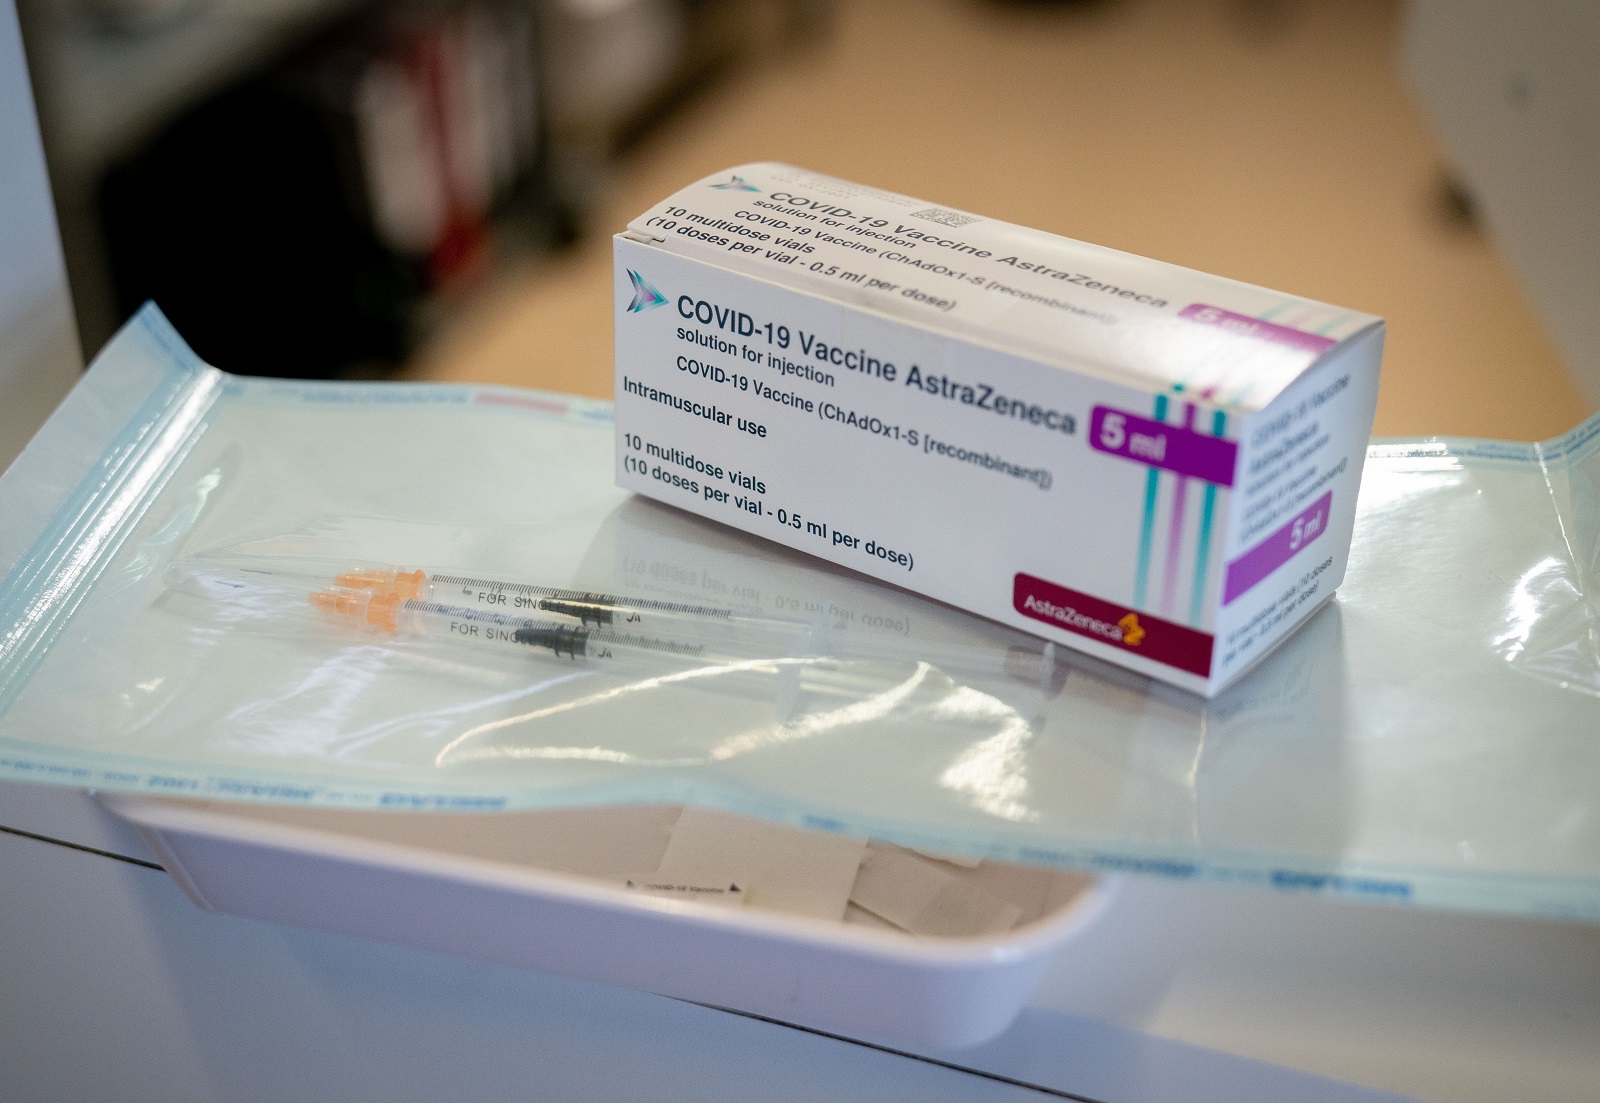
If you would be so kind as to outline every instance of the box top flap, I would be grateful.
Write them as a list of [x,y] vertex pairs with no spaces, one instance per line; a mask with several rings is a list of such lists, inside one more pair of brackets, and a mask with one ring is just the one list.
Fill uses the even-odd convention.
[[1216,407],[1246,412],[1264,407],[1328,352],[1377,324],[1379,318],[828,177],[778,163],[757,163],[719,172],[690,185],[631,221],[626,237],[853,307],[866,309],[957,337],[1152,391],[1182,391]]

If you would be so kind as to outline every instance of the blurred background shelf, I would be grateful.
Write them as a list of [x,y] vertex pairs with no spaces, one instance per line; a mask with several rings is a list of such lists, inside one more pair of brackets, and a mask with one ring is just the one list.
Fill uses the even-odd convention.
[[24,0],[25,29],[83,346],[94,351],[145,299],[155,298],[207,359],[239,372],[319,377],[388,375],[498,268],[572,243],[618,154],[694,93],[776,42],[802,37],[817,8],[792,0]]
[[[1553,313],[1539,265],[1511,217],[1518,172],[1549,192],[1552,172],[1530,152],[1490,167],[1440,107],[1440,88],[1461,101],[1520,93],[1490,120],[1514,141],[1521,121],[1568,110],[1543,90],[1583,90],[1583,73],[1547,80],[1538,45],[1566,23],[1544,17],[1572,2],[1539,0],[1521,20],[1487,0],[1455,22],[1428,0],[831,0],[22,0],[84,349],[91,354],[141,300],[154,296],[210,360],[231,371],[489,381],[609,396],[612,376],[609,235],[640,210],[694,178],[745,160],[781,160],[1106,245],[1384,315],[1391,323],[1376,433],[1547,438],[1589,413],[1600,365],[1576,363],[1570,305]],[[1438,29],[1490,27],[1482,8],[1497,8],[1506,72],[1455,64],[1465,47]],[[1599,267],[1580,233],[1562,246],[1562,294],[1580,302]],[[493,46],[498,62],[471,61],[439,75],[426,59],[463,54],[461,43]],[[1403,70],[1406,58],[1446,142],[1428,128]],[[497,153],[483,130],[522,135]],[[462,170],[464,148],[489,165]]]
[[40,104],[48,122],[55,176],[91,177],[149,136],[176,113],[262,63],[312,29],[356,8],[361,0],[156,0],[141,17],[140,5],[40,0],[27,4],[32,66],[49,98]]

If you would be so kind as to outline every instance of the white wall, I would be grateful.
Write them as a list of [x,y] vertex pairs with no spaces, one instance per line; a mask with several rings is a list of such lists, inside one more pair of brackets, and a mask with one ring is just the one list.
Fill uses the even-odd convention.
[[1593,0],[1411,0],[1405,51],[1406,72],[1459,177],[1477,202],[1488,227],[1591,403],[1600,407],[1600,5]]
[[0,470],[7,466],[77,378],[82,363],[32,95],[28,78],[14,0],[0,0]]

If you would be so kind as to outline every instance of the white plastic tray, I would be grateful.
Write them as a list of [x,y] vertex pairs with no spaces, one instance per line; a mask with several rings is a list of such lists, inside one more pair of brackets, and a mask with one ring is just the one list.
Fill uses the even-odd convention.
[[1023,908],[1021,925],[1001,936],[918,938],[897,930],[744,906],[728,907],[646,895],[622,887],[618,874],[656,868],[679,809],[646,806],[485,815],[341,812],[101,794],[104,805],[138,827],[191,900],[212,911],[339,932],[653,992],[845,1034],[944,1046],[974,1045],[1003,1031],[1025,1002],[1053,951],[1098,917],[1109,897],[1113,882],[1067,872],[990,864],[975,872],[986,888]]

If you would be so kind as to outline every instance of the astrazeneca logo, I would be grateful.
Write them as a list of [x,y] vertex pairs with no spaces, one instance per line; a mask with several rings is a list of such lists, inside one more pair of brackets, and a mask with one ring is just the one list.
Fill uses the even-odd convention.
[[1140,623],[1136,613],[1130,612],[1116,623],[1123,631],[1122,642],[1128,646],[1139,646],[1145,637],[1146,631]]
[[664,305],[667,300],[663,295],[636,272],[630,269],[626,270],[633,288],[633,297],[627,309],[629,313],[636,313]]
[[732,175],[728,182],[712,185],[714,190],[729,190],[759,193],[760,189],[750,184],[738,175]]

